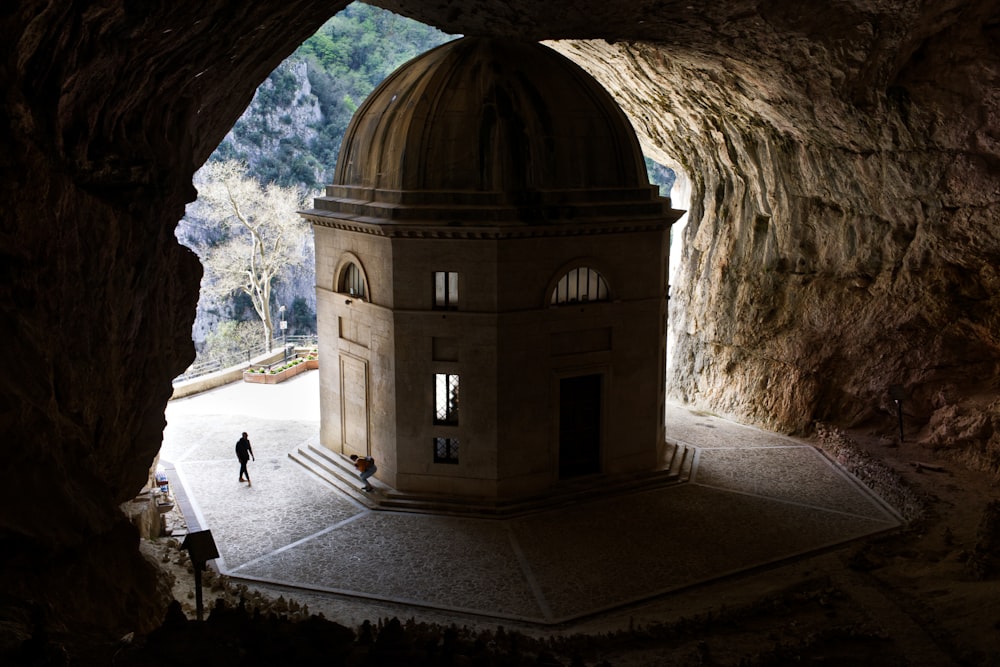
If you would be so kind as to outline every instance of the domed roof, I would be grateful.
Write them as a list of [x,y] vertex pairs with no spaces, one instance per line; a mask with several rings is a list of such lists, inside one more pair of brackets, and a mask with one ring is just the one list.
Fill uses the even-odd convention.
[[541,43],[469,37],[446,43],[406,63],[382,83],[358,109],[345,135],[333,183],[389,190],[460,190],[506,192],[648,186],[648,180],[638,142],[627,118],[608,93],[585,70]]
[[648,180],[640,147],[628,119],[607,92],[583,70],[563,56],[540,43],[469,37],[446,43],[406,63],[384,81],[359,108],[346,131],[333,183],[304,216],[319,224],[343,224],[353,220],[368,224],[531,225],[573,220],[663,217],[667,205]]

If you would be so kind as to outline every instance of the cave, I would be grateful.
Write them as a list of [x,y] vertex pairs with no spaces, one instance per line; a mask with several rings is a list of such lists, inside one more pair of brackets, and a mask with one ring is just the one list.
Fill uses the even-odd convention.
[[[682,173],[691,191],[681,259],[670,292],[668,399],[781,432],[807,435],[817,422],[893,430],[899,395],[909,439],[936,449],[965,466],[996,476],[1000,463],[1000,406],[997,369],[1000,358],[1000,282],[998,89],[1000,9],[993,0],[844,0],[813,7],[787,0],[699,4],[673,1],[572,2],[383,0],[372,3],[455,34],[546,41],[603,83],[630,119],[646,153]],[[191,178],[233,124],[269,72],[346,2],[144,4],[114,0],[93,4],[26,0],[0,9],[0,31],[10,45],[2,66],[5,116],[2,164],[3,377],[2,556],[4,650],[44,628],[49,635],[98,638],[147,631],[161,622],[166,601],[153,568],[137,553],[135,532],[118,508],[143,485],[160,444],[172,381],[195,357],[191,334],[202,268],[173,235],[185,205],[196,197]]]

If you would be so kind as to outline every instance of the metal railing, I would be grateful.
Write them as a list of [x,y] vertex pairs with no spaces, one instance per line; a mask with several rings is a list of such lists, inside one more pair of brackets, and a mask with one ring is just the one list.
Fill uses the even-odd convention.
[[254,347],[215,358],[197,361],[190,366],[180,375],[173,379],[174,383],[191,379],[237,366],[245,366],[250,364],[253,358],[268,353],[273,349],[284,344],[286,348],[286,357],[288,348],[310,348],[318,346],[318,337],[314,335],[305,335],[278,337],[273,340],[270,348],[264,343]]
[[[311,334],[307,335],[285,336],[283,340],[297,348],[310,348],[318,346],[318,336],[315,334]],[[277,338],[274,342],[278,342]]]

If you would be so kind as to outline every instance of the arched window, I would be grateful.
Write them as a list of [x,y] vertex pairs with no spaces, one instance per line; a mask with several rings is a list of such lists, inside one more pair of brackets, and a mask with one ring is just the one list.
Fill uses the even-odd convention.
[[607,283],[601,274],[595,270],[588,267],[577,267],[567,272],[558,282],[551,296],[551,304],[557,306],[600,301],[607,301],[610,297]]
[[349,263],[344,268],[341,273],[338,287],[338,291],[360,299],[366,299],[366,289],[364,277],[357,265],[353,263]]

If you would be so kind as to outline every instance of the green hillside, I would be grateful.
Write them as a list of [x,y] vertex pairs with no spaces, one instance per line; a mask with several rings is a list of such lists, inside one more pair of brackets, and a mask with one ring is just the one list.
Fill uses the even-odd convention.
[[425,51],[454,38],[436,29],[372,6],[354,2],[332,18],[276,69],[260,87],[252,103],[212,156],[211,160],[237,159],[247,162],[260,181],[286,185],[300,185],[314,191],[330,181],[343,135],[357,107],[383,79],[402,64]]

